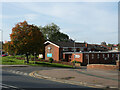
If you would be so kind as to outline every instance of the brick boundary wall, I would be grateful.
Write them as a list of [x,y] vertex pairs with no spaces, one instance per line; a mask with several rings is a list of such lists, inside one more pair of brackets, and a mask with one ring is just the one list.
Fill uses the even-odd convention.
[[115,65],[111,65],[99,64],[89,64],[91,65],[87,65],[87,69],[98,69],[111,70],[115,70],[119,69],[119,66]]
[[119,69],[120,70],[119,64],[120,66],[120,61],[116,61],[116,65],[103,64],[91,64],[87,65],[87,69],[98,69],[111,70],[118,70]]
[[117,67],[118,66],[120,65],[120,61],[117,60],[116,63]]

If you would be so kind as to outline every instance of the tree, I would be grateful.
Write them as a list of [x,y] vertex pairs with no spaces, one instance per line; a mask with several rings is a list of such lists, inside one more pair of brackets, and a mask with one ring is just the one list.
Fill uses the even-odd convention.
[[41,32],[40,33],[40,29],[36,26],[34,25],[30,25],[25,21],[23,22],[21,22],[15,25],[15,27],[13,27],[12,32],[10,35],[11,41],[13,44],[15,48],[16,53],[25,54],[26,54],[27,59],[27,63],[29,63],[28,55],[30,54],[34,54],[34,51],[37,55],[38,54],[43,52],[44,44],[44,38]]
[[100,45],[105,45],[106,47],[106,42],[105,41],[100,43],[102,44]]
[[57,33],[52,34],[50,38],[51,41],[68,41],[69,40],[69,36],[66,34],[59,32],[55,32]]
[[120,44],[118,44],[118,49],[120,52]]
[[111,47],[115,44],[108,44],[109,47]]
[[4,44],[3,45],[3,50],[10,55],[14,55],[14,50],[15,52],[14,48],[15,49],[13,44],[11,43],[13,42],[8,42]]
[[49,24],[43,27],[40,26],[40,28],[39,26],[40,30],[44,36],[45,40],[50,39],[51,35],[55,33],[59,32],[60,29],[59,26],[55,25],[57,24],[52,23],[50,24]]
[[66,34],[60,32],[60,27],[53,23],[50,24],[43,27],[39,26],[41,27],[39,27],[41,32],[43,33],[45,40],[56,41],[67,41],[69,38],[70,37]]

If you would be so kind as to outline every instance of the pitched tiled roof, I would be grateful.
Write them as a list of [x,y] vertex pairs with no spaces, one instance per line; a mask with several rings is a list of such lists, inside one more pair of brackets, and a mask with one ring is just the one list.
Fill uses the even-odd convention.
[[92,47],[96,49],[94,50],[101,51],[106,51],[109,50],[105,47],[101,45],[95,44],[91,44]]
[[[52,41],[52,43],[53,43],[59,46],[59,47],[74,47],[74,42],[70,42],[70,41],[57,41],[57,42]],[[75,43],[75,47],[85,47],[85,43]],[[51,42],[51,41],[50,41]]]

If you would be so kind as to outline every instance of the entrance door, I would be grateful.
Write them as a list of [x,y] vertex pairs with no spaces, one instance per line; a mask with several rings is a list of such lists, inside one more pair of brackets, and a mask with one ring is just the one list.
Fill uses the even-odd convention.
[[69,62],[71,61],[71,56],[73,55],[69,54],[66,54],[65,57],[66,61]]

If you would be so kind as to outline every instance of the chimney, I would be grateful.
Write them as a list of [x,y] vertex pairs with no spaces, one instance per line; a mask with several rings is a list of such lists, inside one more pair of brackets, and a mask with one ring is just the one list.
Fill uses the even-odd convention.
[[88,47],[88,45],[89,44],[85,43],[85,47]]

